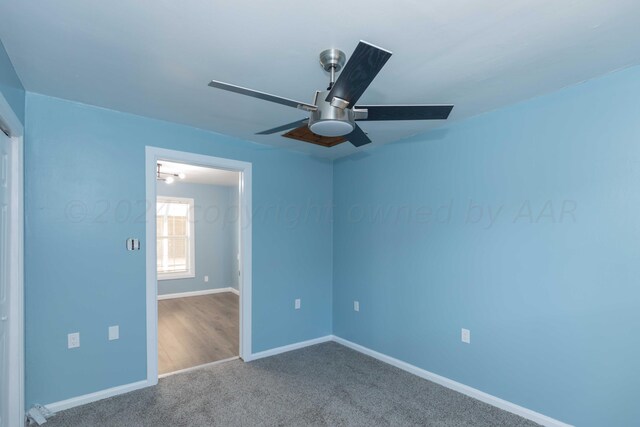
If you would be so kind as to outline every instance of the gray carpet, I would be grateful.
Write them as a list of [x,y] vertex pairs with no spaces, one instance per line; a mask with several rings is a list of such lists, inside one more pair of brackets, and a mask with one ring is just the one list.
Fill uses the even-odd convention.
[[437,426],[533,426],[537,424],[415,376],[335,343],[330,342],[248,363],[238,360],[160,379],[158,386],[136,391],[58,413],[46,425],[50,427],[63,426],[242,426],[404,426],[408,425]]

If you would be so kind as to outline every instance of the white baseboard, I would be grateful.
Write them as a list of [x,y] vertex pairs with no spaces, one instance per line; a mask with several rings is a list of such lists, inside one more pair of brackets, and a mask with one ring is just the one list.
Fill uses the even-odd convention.
[[331,334],[326,336],[317,338],[287,345],[275,348],[252,354],[249,358],[245,358],[244,361],[247,362],[283,353],[303,348],[309,346],[318,344],[330,341],[332,341],[333,337]]
[[157,298],[159,300],[163,300],[177,298],[189,297],[228,292],[232,292],[238,295],[238,291],[231,287],[226,287],[224,288],[208,289],[202,290],[177,293],[158,295]]
[[[115,387],[92,393],[45,405],[48,408],[54,412],[57,412],[118,395],[150,386],[154,385],[157,383],[144,380],[137,382]],[[243,360],[246,362],[294,350],[313,345],[331,341],[334,337],[330,335],[271,349],[253,354],[249,358]],[[184,372],[236,359],[239,357],[234,357],[209,364],[203,365],[159,376],[163,377],[181,372]]]
[[232,287],[230,287],[226,289],[230,290],[228,291],[233,293],[235,293],[233,294],[239,295],[239,290]]
[[[243,360],[248,362],[322,343],[332,341],[374,358],[408,372],[501,409],[515,414],[547,427],[572,427],[571,425],[552,418],[468,386],[402,361],[333,335],[329,335],[283,346],[252,354],[249,358]],[[145,380],[125,385],[116,387],[45,405],[49,409],[56,412],[150,386],[156,384]]]
[[56,412],[68,409],[114,396],[126,393],[153,385],[155,385],[145,380],[114,387],[100,391],[52,403],[45,405],[49,410]]
[[360,345],[333,335],[332,340],[342,345],[418,376],[496,407],[515,414],[547,427],[572,427],[571,425],[552,418],[499,398],[463,384],[428,371]]

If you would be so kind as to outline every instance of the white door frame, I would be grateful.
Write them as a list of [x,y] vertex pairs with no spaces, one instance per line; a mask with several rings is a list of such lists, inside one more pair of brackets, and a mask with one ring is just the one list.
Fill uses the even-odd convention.
[[187,152],[178,151],[148,146],[145,148],[146,206],[146,309],[147,331],[147,379],[148,385],[158,384],[158,349],[157,286],[156,245],[156,165],[159,160],[172,161],[240,172],[240,210],[239,214],[240,230],[240,281],[239,285],[240,295],[240,329],[239,351],[241,359],[248,360],[251,355],[251,347],[252,249],[252,227],[251,220],[252,204],[252,163]]
[[24,129],[22,124],[4,96],[0,93],[0,127],[8,131],[11,144],[11,193],[9,258],[10,277],[9,282],[9,314],[10,318],[9,341],[9,373],[8,377],[10,394],[8,420],[10,425],[20,426],[24,424],[25,411],[24,404],[24,277],[23,260],[24,246],[23,171],[23,141]]

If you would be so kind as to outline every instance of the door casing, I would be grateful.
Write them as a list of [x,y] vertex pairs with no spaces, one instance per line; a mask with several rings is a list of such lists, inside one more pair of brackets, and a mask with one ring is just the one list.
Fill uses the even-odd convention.
[[24,127],[4,96],[0,92],[0,127],[8,133],[11,146],[11,157],[9,161],[11,175],[10,179],[9,268],[9,310],[8,353],[9,371],[7,380],[9,384],[8,409],[7,419],[9,426],[20,426],[24,424],[25,411],[24,404],[25,391],[24,386],[24,270],[23,265],[24,243],[23,161],[23,143]]
[[[240,339],[239,343],[240,357],[245,360],[249,360],[252,354],[251,341],[252,261],[252,227],[251,220],[252,204],[252,163],[206,155],[147,146],[145,152],[146,199],[148,204],[155,207],[157,161],[162,160],[191,164],[206,167],[240,172],[239,192],[240,208],[240,281],[239,285],[240,295]],[[157,298],[156,231],[156,221],[155,208],[146,210],[146,311],[147,333],[147,386],[154,385],[158,383],[158,337]]]

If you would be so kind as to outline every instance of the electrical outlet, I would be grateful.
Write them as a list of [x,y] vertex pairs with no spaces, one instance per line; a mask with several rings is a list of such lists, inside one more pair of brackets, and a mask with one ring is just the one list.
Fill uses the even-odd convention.
[[353,303],[353,307],[354,311],[359,312],[359,301],[354,301]]
[[68,347],[69,349],[76,348],[80,347],[80,337],[79,332],[75,332],[77,333],[72,333],[68,334]]
[[117,325],[113,326],[109,326],[108,331],[108,339],[111,340],[115,340],[119,339],[119,326]]
[[462,328],[461,331],[461,341],[465,343],[470,343],[470,330]]
[[209,281],[209,277],[210,276],[206,275],[204,277],[204,282],[208,282]]
[[301,308],[301,299],[295,299],[295,308],[296,310]]

